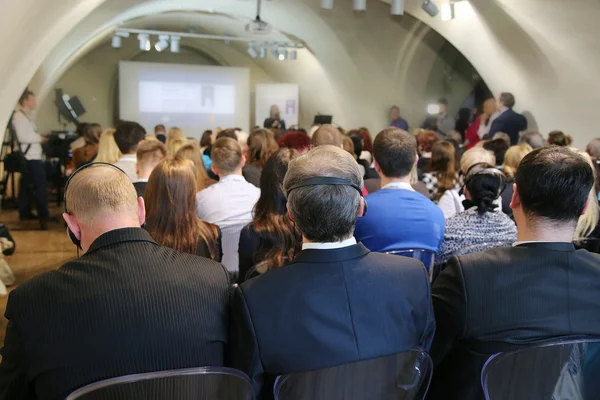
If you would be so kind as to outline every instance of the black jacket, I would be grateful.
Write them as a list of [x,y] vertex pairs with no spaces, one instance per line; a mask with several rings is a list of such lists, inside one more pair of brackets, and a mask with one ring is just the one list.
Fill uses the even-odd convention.
[[433,284],[432,292],[437,328],[431,355],[435,364],[433,380],[428,399],[465,400],[484,399],[480,381],[481,370],[486,360],[495,353],[514,350],[556,337],[567,336],[600,335],[600,256],[583,250],[576,250],[571,243],[525,243],[515,247],[501,248],[450,259],[446,268]]
[[246,282],[239,287],[234,298],[232,316],[232,365],[248,373],[260,398],[271,399],[274,379],[281,374],[319,369],[402,352],[418,346],[429,350],[435,328],[431,305],[430,288],[427,272],[421,263],[413,259],[370,252],[362,243],[345,248],[326,250],[311,249],[301,251],[291,263]]
[[515,112],[511,109],[508,109],[495,119],[491,124],[489,133],[483,139],[491,139],[495,133],[502,132],[507,133],[511,140],[511,145],[515,145],[518,143],[521,132],[526,130],[528,125],[527,119],[522,115]]
[[145,230],[138,228],[127,228],[107,232],[96,240],[85,255],[65,264],[57,270],[40,275],[24,283],[10,294],[5,315],[8,323],[0,368],[0,399],[63,399],[74,390],[87,384],[112,377],[130,374],[191,367],[223,365],[224,349],[228,340],[228,328],[230,288],[227,271],[221,264],[205,258],[179,253],[156,244]]

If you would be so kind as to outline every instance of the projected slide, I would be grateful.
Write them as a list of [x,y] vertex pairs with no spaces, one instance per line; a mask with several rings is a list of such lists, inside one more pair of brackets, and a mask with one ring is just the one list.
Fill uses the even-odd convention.
[[120,83],[120,119],[133,120],[140,122],[151,133],[155,125],[164,123],[167,127],[179,126],[187,136],[199,137],[204,130],[218,127],[234,127],[249,128],[249,70],[244,68],[180,65],[133,62],[121,62],[119,71]]

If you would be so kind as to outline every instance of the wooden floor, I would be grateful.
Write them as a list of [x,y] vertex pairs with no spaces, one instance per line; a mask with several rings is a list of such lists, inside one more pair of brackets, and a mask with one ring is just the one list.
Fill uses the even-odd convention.
[[[8,288],[9,292],[25,281],[37,275],[59,267],[67,261],[76,257],[76,249],[67,236],[65,226],[62,220],[60,209],[50,209],[51,215],[58,217],[61,222],[49,223],[47,231],[39,231],[39,222],[35,221],[19,222],[17,210],[1,210],[0,215],[0,221],[9,228],[16,243],[16,250],[14,254],[5,258],[16,276],[16,284]],[[2,296],[0,300],[0,343],[4,344],[4,337],[7,321],[4,317],[4,313],[8,296]]]

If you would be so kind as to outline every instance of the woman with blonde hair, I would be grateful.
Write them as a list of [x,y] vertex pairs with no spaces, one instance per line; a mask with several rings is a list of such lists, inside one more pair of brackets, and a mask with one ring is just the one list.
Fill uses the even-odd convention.
[[[583,215],[579,219],[574,235],[574,240],[581,240],[589,237],[598,225],[600,213],[600,208],[598,202],[598,197],[595,184],[590,191],[588,199],[588,204]],[[579,149],[571,148],[571,149],[584,157],[589,164],[593,171],[595,180],[597,173],[592,159],[588,153]]]
[[193,162],[195,167],[197,184],[196,191],[198,192],[217,182],[214,180],[209,178],[207,172],[203,159],[200,146],[197,142],[188,142],[177,151],[176,156],[187,159]]
[[512,199],[515,176],[518,167],[522,159],[533,150],[530,145],[526,143],[522,143],[511,147],[506,151],[502,168],[502,172],[506,175],[507,184],[505,190],[501,193],[502,203],[502,211],[512,219],[513,217],[513,212],[510,205]]
[[445,140],[436,142],[433,145],[431,155],[431,171],[423,175],[422,181],[427,187],[430,199],[437,204],[445,192],[452,189],[460,189],[459,177],[456,162],[456,151],[455,146],[450,142]]
[[268,160],[279,148],[276,142],[275,142],[273,133],[266,129],[257,129],[250,134],[247,140],[248,151],[247,156],[247,162],[262,171],[262,169]]
[[104,162],[108,163],[113,164],[117,162],[121,156],[121,154],[114,138],[115,129],[111,128],[104,130],[101,135],[99,141],[97,156],[94,160],[96,162]]
[[173,127],[168,130],[166,142],[167,150],[169,156],[173,157],[176,153],[178,149],[184,145],[187,141],[186,137],[181,129],[177,127]]

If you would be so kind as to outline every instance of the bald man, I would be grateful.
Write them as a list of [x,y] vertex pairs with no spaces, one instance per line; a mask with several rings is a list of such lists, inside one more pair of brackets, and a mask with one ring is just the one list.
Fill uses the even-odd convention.
[[134,187],[127,175],[112,166],[94,165],[75,174],[66,190],[66,212],[63,216],[85,254],[54,271],[43,274],[24,283],[10,294],[5,315],[8,323],[0,368],[0,399],[63,399],[79,387],[107,378],[131,374],[203,366],[223,366],[224,346],[228,339],[229,281],[227,273],[222,265],[208,259],[179,253],[171,249],[159,246],[141,226],[145,219],[144,200],[137,197]]
[[336,128],[332,125],[326,124],[318,128],[312,136],[311,141],[312,147],[315,147],[323,145],[331,145],[342,148],[342,133]]

